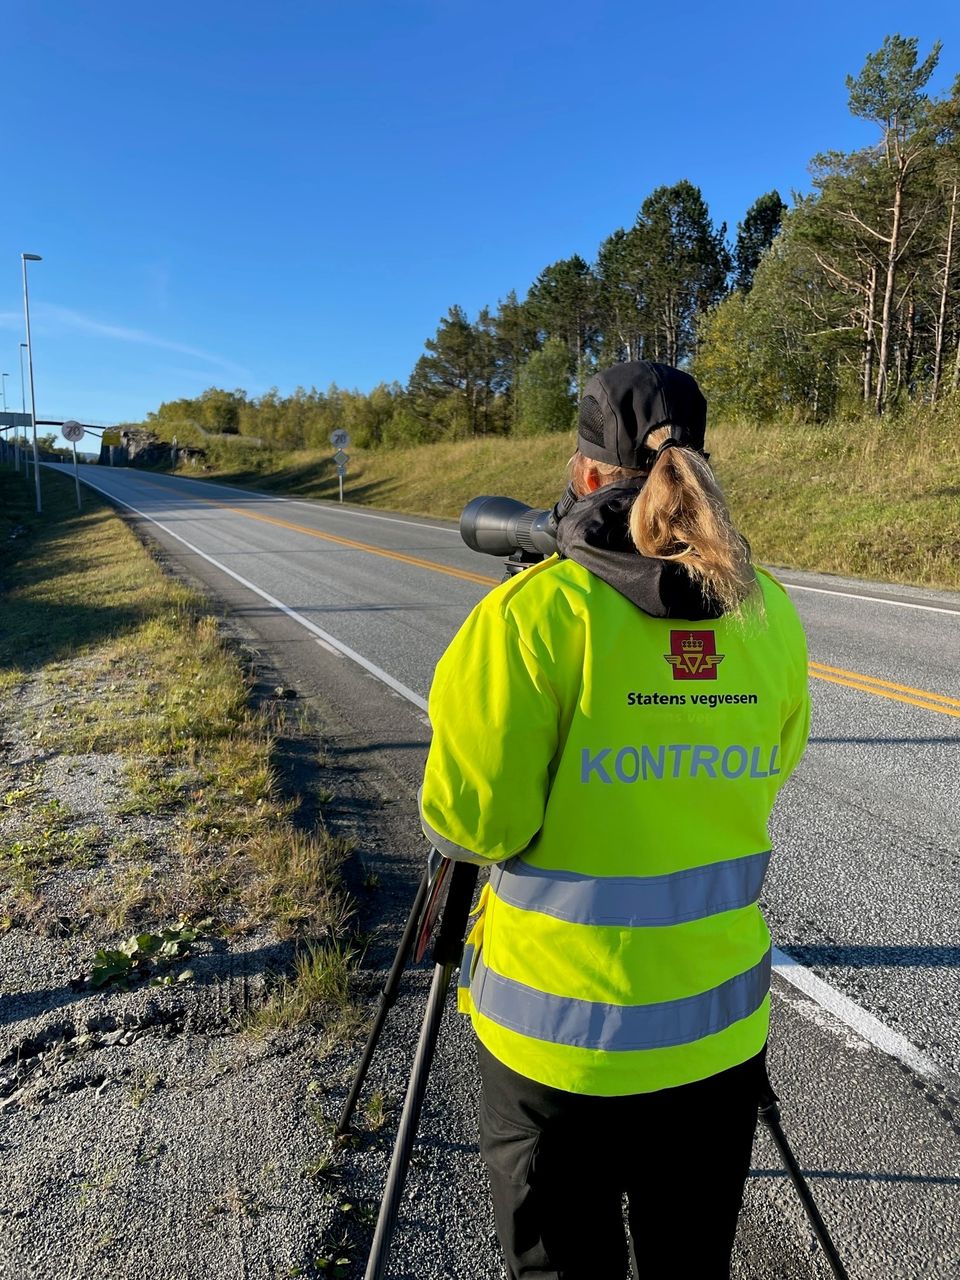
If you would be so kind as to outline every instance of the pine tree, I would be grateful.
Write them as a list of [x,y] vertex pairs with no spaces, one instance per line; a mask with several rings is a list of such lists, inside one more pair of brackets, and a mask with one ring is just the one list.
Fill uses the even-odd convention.
[[787,207],[775,189],[758,198],[747,212],[742,223],[738,224],[736,242],[733,257],[735,287],[743,291],[750,290],[755,272],[763,254],[771,244],[779,230]]
[[646,307],[645,357],[677,366],[691,357],[695,352],[697,320],[724,295],[731,262],[725,242],[726,227],[714,228],[699,188],[684,180],[671,187],[660,186],[643,202],[629,246],[635,277],[643,282]]
[[597,280],[590,266],[578,254],[545,267],[531,287],[525,304],[538,329],[542,342],[552,337],[561,339],[568,347],[579,385],[583,381],[588,358],[595,346],[598,338],[597,317]]
[[645,336],[649,328],[644,283],[635,246],[637,235],[635,228],[625,230],[620,228],[601,244],[598,254],[596,272],[598,283],[598,319],[601,336],[598,346],[598,362],[604,366],[623,360],[643,359]]
[[489,314],[484,312],[480,325],[472,325],[462,307],[454,305],[440,322],[435,338],[425,341],[426,353],[420,357],[410,377],[409,390],[420,410],[434,422],[440,434],[451,436],[475,435],[486,431],[489,425],[489,411],[496,369],[494,342]]

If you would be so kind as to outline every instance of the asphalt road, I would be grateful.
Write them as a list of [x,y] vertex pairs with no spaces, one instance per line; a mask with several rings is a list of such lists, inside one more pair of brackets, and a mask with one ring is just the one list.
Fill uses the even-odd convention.
[[[814,716],[808,755],[780,798],[772,825],[775,851],[763,901],[775,942],[785,953],[776,979],[771,1071],[784,1099],[784,1120],[853,1277],[875,1280],[960,1276],[960,791],[957,780],[960,710],[960,596],[783,571],[809,639]],[[451,523],[255,494],[210,483],[87,466],[80,477],[135,511],[178,568],[206,584],[284,671],[338,717],[355,749],[371,753],[397,793],[408,846],[386,857],[404,883],[414,884],[417,857],[415,795],[429,734],[423,710],[435,662],[467,612],[499,578],[497,561],[467,551]],[[426,1158],[412,1180],[398,1244],[396,1276],[498,1277],[483,1179],[472,1146],[474,1075],[469,1037],[459,1020],[450,1020],[423,1127],[424,1151],[456,1149],[455,1171]],[[760,1136],[738,1246],[736,1276],[827,1276],[772,1147]],[[417,1021],[416,981],[382,1059],[402,1079]]]

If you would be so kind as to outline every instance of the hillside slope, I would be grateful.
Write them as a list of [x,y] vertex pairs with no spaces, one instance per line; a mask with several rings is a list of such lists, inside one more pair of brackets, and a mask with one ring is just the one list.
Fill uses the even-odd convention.
[[[770,564],[904,583],[960,588],[960,437],[955,428],[956,412],[933,416],[929,409],[907,421],[854,420],[817,426],[724,424],[710,428],[707,444],[736,521],[750,541],[757,559]],[[505,493],[542,508],[552,504],[564,487],[564,468],[575,446],[572,433],[524,439],[492,438],[421,446],[400,450],[351,450],[344,500],[408,513],[455,519],[469,498],[484,493]],[[209,454],[209,478],[305,497],[336,499],[337,480],[330,452],[235,449],[222,446]]]

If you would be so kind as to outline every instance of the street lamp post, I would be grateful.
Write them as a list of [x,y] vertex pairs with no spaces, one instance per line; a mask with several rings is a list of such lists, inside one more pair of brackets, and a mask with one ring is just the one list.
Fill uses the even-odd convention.
[[[3,413],[6,414],[7,410],[7,405],[5,385],[5,381],[10,375],[7,373],[0,373],[0,390],[2,390],[2,395]],[[6,453],[7,439],[5,435],[3,438],[4,450],[4,461],[6,461]]]
[[29,308],[27,274],[27,261],[42,261],[40,255],[21,253],[22,265],[26,333],[28,357],[29,378],[31,391],[31,409],[33,454],[37,513],[41,512],[41,495],[39,475],[34,376],[33,368]]
[[[19,350],[20,373],[21,387],[21,412],[25,416],[25,392],[23,354],[27,347],[27,343],[19,343]],[[16,469],[19,470],[19,447],[17,442],[15,449]],[[28,465],[25,451],[24,453],[24,467],[25,477],[28,473]],[[14,439],[19,441],[19,434]]]

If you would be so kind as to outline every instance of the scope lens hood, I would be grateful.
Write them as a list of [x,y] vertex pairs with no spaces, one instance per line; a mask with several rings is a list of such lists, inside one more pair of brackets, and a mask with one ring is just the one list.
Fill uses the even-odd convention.
[[468,503],[460,517],[460,533],[465,543],[475,551],[500,557],[506,557],[519,550],[546,555],[556,552],[556,538],[550,527],[553,513],[532,508],[518,500],[503,496],[479,496]]

